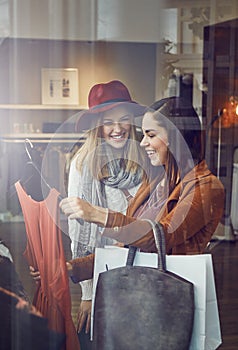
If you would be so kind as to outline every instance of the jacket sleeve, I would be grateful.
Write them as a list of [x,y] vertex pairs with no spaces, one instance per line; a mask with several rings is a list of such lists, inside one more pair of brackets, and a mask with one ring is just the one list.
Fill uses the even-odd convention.
[[103,232],[103,235],[113,238],[125,244],[129,244],[134,245],[143,250],[143,251],[156,252],[156,248],[155,245],[153,232],[150,225],[147,221],[134,218],[135,217],[128,216],[117,212],[109,211],[107,220],[106,227]]
[[[172,205],[172,210],[169,211],[168,208],[173,201],[173,197],[168,201],[163,213],[159,212],[155,220],[160,222],[165,232],[166,248],[167,253],[176,253],[176,248],[182,245],[182,250],[178,249],[178,253],[186,253],[191,249],[192,252],[202,252],[206,246],[215,230],[223,213],[224,201],[224,191],[223,187],[218,179],[212,176],[197,179],[186,184],[182,188],[178,197]],[[140,248],[145,251],[156,251],[153,234],[150,226],[147,222],[123,215],[119,213],[115,213],[110,211],[108,217],[106,228],[103,234],[114,238],[123,243],[128,244],[132,244]],[[189,240],[190,247],[184,247]],[[194,248],[191,247],[194,243]]]
[[76,283],[91,279],[93,278],[94,256],[95,258],[94,254],[90,254],[90,255],[83,257],[77,258],[70,261],[68,262],[70,262],[72,266],[72,270],[70,276],[73,282]]
[[[161,211],[155,220],[159,221],[163,228],[165,233],[166,247],[167,254],[202,253],[205,248],[216,228],[223,214],[224,202],[224,188],[220,181],[215,177],[211,175],[188,183],[183,187],[176,201],[173,197],[168,201],[163,213]],[[103,235],[113,238],[125,244],[132,244],[144,251],[152,252],[156,252],[153,232],[150,225],[147,221],[142,220],[126,215],[117,212],[109,211],[105,230],[103,231]],[[74,264],[73,271],[76,275],[80,276],[80,280],[91,278],[93,269],[93,256],[89,256],[84,258],[79,259],[80,263],[77,268],[77,260]],[[172,204],[170,212],[167,208]],[[83,261],[83,259],[88,259],[88,261]],[[91,276],[89,271],[91,268]]]
[[[211,175],[212,176],[202,177],[185,185],[182,191],[177,203],[173,208],[166,216],[162,217],[160,222],[165,230],[166,236],[166,245],[167,251],[172,250],[173,255],[174,254],[180,253],[178,246],[183,246],[182,251],[201,253],[205,249],[213,234],[223,214],[224,202],[224,189],[222,184],[215,176]],[[189,241],[189,248],[184,247]]]

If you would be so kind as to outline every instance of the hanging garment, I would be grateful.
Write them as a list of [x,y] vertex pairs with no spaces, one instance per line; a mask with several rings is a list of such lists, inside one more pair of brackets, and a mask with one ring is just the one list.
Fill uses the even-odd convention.
[[51,189],[46,199],[39,202],[32,199],[25,191],[19,181],[15,185],[22,209],[27,235],[27,245],[24,254],[29,264],[40,272],[41,280],[35,294],[33,303],[38,310],[48,319],[49,328],[57,332],[66,334],[66,339],[65,350],[80,349],[75,327],[72,320],[71,313],[71,303],[68,274],[66,268],[66,263],[60,228],[59,208],[58,204],[59,200],[59,192],[55,189]]

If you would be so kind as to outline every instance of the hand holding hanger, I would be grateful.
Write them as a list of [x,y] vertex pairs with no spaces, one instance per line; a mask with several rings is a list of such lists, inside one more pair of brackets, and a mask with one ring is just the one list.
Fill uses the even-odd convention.
[[[33,146],[32,142],[29,139],[26,138],[25,141],[25,149],[28,156],[29,160],[28,164],[31,164],[40,176],[41,179],[43,183],[49,191],[53,188],[48,184],[48,183],[44,177],[41,170],[39,169],[33,160],[29,149],[28,147],[29,145],[32,150],[34,146]],[[77,218],[76,219],[82,226],[83,224],[83,219]],[[59,198],[59,199],[61,202],[64,198],[60,193]]]

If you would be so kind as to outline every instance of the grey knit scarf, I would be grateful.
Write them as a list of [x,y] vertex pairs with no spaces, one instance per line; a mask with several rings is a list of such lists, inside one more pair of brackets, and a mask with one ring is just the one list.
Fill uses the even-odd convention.
[[[105,143],[98,147],[97,156],[102,157],[104,165],[107,165],[109,176],[106,178],[100,181],[93,177],[87,165],[87,161],[86,160],[82,170],[82,191],[81,198],[94,205],[106,208],[108,207],[105,191],[105,185],[112,187],[121,191],[121,189],[129,189],[138,185],[142,180],[143,171],[140,167],[137,173],[127,172],[122,165],[124,161],[119,158],[116,158],[112,148]],[[100,231],[102,229],[95,224],[86,222],[82,222],[84,223],[78,227],[78,235],[77,256],[86,255],[93,252],[96,247],[101,247],[105,245],[115,243],[112,239],[101,236]]]

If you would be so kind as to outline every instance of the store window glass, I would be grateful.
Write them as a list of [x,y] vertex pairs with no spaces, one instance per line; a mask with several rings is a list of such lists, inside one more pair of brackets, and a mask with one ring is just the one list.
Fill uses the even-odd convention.
[[[17,304],[20,297],[32,306],[38,287],[29,272],[29,261],[24,254],[29,238],[26,233],[26,222],[15,184],[21,180],[27,183],[30,195],[38,204],[46,199],[49,187],[57,190],[62,197],[66,197],[70,164],[75,153],[85,143],[85,135],[74,128],[79,114],[88,108],[88,95],[92,85],[113,80],[120,80],[128,87],[134,100],[147,107],[160,99],[171,96],[182,96],[192,104],[199,116],[206,138],[206,159],[211,170],[222,182],[226,191],[224,214],[220,230],[214,233],[214,237],[232,239],[238,230],[235,212],[238,204],[237,183],[238,101],[237,67],[238,55],[238,5],[236,0],[191,1],[159,0],[44,0],[40,1],[24,0],[0,0],[0,213],[0,237],[2,249],[0,255],[14,278],[8,288],[12,294],[8,294],[2,290],[4,300],[10,305],[6,312],[12,312],[12,303]],[[67,219],[61,212],[60,219],[61,239],[66,260],[72,256],[70,240],[67,229]],[[70,283],[69,287],[72,300],[72,320],[76,324],[80,288]],[[24,322],[31,325],[29,333],[37,328],[32,320],[32,314],[37,315],[38,310],[25,308]],[[48,331],[46,323],[42,327],[42,334],[46,334],[46,340],[55,339],[55,344],[60,344],[65,340]],[[19,327],[16,317],[14,327]],[[15,338],[16,343],[22,339]]]

